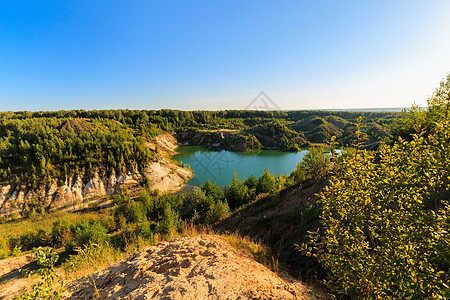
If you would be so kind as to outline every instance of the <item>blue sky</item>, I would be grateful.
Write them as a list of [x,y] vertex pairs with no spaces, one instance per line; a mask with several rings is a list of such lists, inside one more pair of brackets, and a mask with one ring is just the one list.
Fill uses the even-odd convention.
[[216,1],[22,1],[0,1],[0,111],[13,110],[106,109],[112,108],[153,109],[169,108],[190,110],[205,109],[244,109],[262,90],[282,109],[306,109],[388,107],[409,107],[414,102],[425,105],[426,99],[450,70],[450,1]]

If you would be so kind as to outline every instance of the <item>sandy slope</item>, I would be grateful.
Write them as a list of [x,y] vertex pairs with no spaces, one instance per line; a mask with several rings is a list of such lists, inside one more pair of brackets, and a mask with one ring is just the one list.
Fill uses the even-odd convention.
[[[303,284],[297,281],[283,279],[259,263],[232,248],[226,240],[219,236],[206,235],[183,238],[146,248],[139,253],[104,270],[98,272],[93,276],[99,295],[99,299],[316,299]],[[84,278],[67,284],[68,292],[64,295],[68,299],[91,299],[96,293],[92,280]]]

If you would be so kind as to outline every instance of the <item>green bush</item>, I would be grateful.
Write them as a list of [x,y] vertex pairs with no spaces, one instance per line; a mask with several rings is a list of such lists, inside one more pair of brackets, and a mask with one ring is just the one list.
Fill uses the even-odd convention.
[[40,276],[40,280],[32,285],[32,292],[13,298],[15,299],[27,300],[36,299],[61,299],[62,295],[65,291],[62,280],[58,278],[54,266],[57,261],[59,257],[52,248],[47,249],[43,248],[34,249],[34,254],[38,265],[43,267],[37,270],[29,272],[25,271],[28,275],[36,274]]
[[104,243],[105,241],[109,241],[109,239],[106,228],[100,222],[90,221],[85,221],[76,227],[74,234],[74,247],[81,247],[85,245],[89,245],[94,243],[99,245]]
[[64,219],[61,219],[61,220],[54,221],[52,225],[51,234],[52,244],[57,247],[64,245],[66,242],[72,238],[72,231],[75,226],[74,224]]
[[258,184],[258,179],[256,179],[256,178],[253,174],[251,175],[246,179],[244,183],[250,190],[255,189],[256,189],[256,188]]
[[442,299],[450,297],[450,290],[448,284],[450,280],[450,208],[448,200],[450,173],[450,124],[448,120],[440,120],[436,124],[434,133],[425,138],[415,134],[410,142],[400,139],[392,146],[382,146],[376,156],[372,153],[360,150],[353,155],[343,158],[338,166],[338,174],[331,178],[332,185],[326,188],[320,195],[322,210],[321,216],[323,227],[321,231],[311,233],[312,248],[304,246],[305,253],[316,255],[318,260],[328,272],[327,286],[336,294],[346,294],[359,299]]
[[210,197],[215,201],[219,200],[223,198],[223,193],[218,186],[214,183],[212,183],[208,180],[207,180],[204,185],[201,186],[202,191],[204,192],[207,197]]
[[147,240],[154,240],[154,234],[152,230],[151,224],[149,221],[145,220],[139,224],[139,236],[140,236]]
[[34,248],[45,246],[52,246],[52,241],[51,234],[47,233],[44,229],[40,229],[36,232],[27,232],[16,238],[11,239],[11,247],[20,247],[24,251],[32,250]]
[[114,217],[117,223],[121,216],[125,218],[128,223],[134,223],[146,219],[146,210],[143,203],[139,201],[131,200],[133,199],[125,199],[115,206],[115,212]]
[[230,213],[230,209],[227,203],[219,200],[218,202],[213,204],[210,208],[206,214],[205,219],[205,223],[208,224],[212,224],[221,220],[227,217]]
[[198,224],[203,224],[205,221],[206,214],[214,203],[214,199],[212,197],[208,197],[202,189],[198,187],[194,187],[191,193],[185,199],[181,212],[183,219],[192,221],[194,223]]
[[330,164],[330,154],[326,153],[323,147],[311,147],[308,151],[303,158],[302,162],[298,163],[296,169],[291,173],[290,177],[295,181],[300,181],[316,177],[323,175],[328,168]]

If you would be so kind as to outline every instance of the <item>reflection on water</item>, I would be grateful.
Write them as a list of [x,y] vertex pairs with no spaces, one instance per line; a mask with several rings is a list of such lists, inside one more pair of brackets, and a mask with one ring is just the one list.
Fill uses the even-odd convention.
[[218,186],[228,185],[231,181],[235,172],[240,179],[246,178],[253,174],[257,178],[262,175],[265,168],[273,174],[290,174],[296,167],[298,162],[301,162],[307,150],[296,152],[284,152],[276,150],[264,150],[248,152],[232,152],[224,150],[220,151],[209,151],[201,147],[195,146],[181,146],[176,150],[179,152],[174,159],[187,165],[194,171],[194,176],[188,184],[188,186],[203,184],[206,180],[215,181]]

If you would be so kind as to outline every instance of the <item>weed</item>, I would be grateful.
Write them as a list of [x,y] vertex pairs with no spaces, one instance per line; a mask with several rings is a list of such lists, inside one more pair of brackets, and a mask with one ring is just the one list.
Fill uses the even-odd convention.
[[62,294],[65,290],[63,286],[63,282],[58,277],[55,271],[54,265],[59,258],[54,249],[50,248],[42,248],[40,247],[34,250],[34,254],[38,264],[43,267],[35,271],[29,271],[19,270],[29,276],[36,274],[40,276],[40,281],[32,285],[32,292],[24,294],[13,299],[61,299]]

